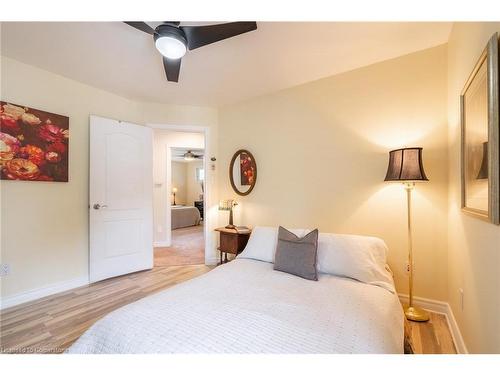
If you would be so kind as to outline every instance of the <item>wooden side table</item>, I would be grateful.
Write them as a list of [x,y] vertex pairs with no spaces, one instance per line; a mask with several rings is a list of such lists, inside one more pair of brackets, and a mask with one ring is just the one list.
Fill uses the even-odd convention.
[[[251,233],[251,229],[242,230],[238,231],[237,229],[230,229],[223,227],[214,230],[220,233],[219,245],[218,249],[220,252],[220,263],[228,263],[227,253],[238,255],[244,249],[247,243]],[[223,258],[223,252],[224,254],[224,261]]]

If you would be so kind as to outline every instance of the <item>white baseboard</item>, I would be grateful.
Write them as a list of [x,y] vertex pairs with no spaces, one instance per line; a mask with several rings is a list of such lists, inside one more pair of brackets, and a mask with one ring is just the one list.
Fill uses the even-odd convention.
[[451,334],[455,344],[456,349],[459,354],[469,354],[462,336],[450,305],[447,303],[448,310],[446,315],[448,324],[450,328]]
[[[448,303],[441,301],[414,296],[413,300],[418,306],[430,311],[442,314],[446,314],[448,310]],[[398,295],[401,302],[404,303],[408,303],[409,295],[400,293]]]
[[34,289],[24,292],[10,296],[2,297],[0,301],[0,310],[1,310],[41,298],[89,284],[89,280],[87,276],[81,277],[70,280],[52,284],[39,288]]
[[153,247],[169,247],[171,246],[171,242],[167,241],[158,241],[153,243]]
[[[463,338],[450,306],[447,302],[430,299],[419,297],[414,297],[414,302],[419,306],[427,310],[437,313],[445,315],[449,329],[457,351],[460,354],[468,354]],[[407,303],[409,298],[407,294],[402,294],[398,294],[399,298],[402,303]]]
[[219,261],[217,257],[211,257],[209,258],[205,258],[205,265],[214,265],[218,264]]

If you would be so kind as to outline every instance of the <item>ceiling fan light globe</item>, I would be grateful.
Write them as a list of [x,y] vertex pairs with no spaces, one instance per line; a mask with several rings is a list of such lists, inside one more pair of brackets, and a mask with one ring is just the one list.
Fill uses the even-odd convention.
[[172,59],[180,59],[186,54],[187,50],[186,44],[181,40],[169,35],[163,36],[158,37],[155,41],[155,45],[157,49],[161,54],[167,58]]

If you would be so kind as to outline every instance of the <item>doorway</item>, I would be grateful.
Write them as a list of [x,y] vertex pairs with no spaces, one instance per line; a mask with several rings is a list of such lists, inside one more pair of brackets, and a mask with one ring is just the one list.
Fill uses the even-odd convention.
[[153,190],[154,232],[154,265],[158,267],[199,264],[207,263],[207,251],[208,245],[206,239],[207,228],[206,203],[207,199],[206,166],[206,136],[205,131],[187,131],[186,127],[166,126],[157,125],[153,128],[154,160],[154,185]]
[[204,217],[204,148],[176,147],[171,147],[170,153],[171,157],[170,164],[167,163],[167,169],[170,165],[170,179],[172,188],[170,194],[170,217],[171,245],[167,247],[155,247],[154,252],[155,266],[205,264]]

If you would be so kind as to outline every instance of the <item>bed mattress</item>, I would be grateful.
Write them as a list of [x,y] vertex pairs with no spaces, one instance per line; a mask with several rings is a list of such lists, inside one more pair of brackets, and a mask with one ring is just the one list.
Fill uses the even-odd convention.
[[236,259],[201,276],[150,296],[116,310],[97,322],[68,349],[67,353],[403,353],[403,314],[397,295],[381,287],[362,283],[351,279],[321,274],[318,281],[310,281],[288,274],[273,270],[273,264],[249,259]]
[[176,206],[178,207],[173,206],[171,209],[171,228],[172,230],[191,226],[195,226],[199,224],[201,218],[199,210],[193,206]]

